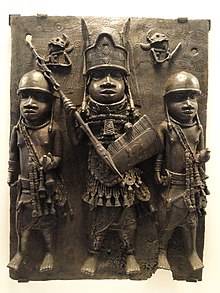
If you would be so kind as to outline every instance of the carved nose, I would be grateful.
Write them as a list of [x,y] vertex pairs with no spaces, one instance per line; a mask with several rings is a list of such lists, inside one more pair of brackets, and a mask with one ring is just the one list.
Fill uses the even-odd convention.
[[103,87],[114,88],[115,86],[113,82],[112,84],[111,77],[110,75],[106,75],[105,79],[102,85],[100,86]]
[[30,96],[28,100],[28,104],[33,104],[34,102],[33,98]]
[[105,79],[105,83],[109,85],[110,83],[111,85],[110,75],[107,75]]
[[191,99],[187,98],[186,103],[187,106],[191,106],[192,105],[190,100]]
[[194,109],[194,107],[192,103],[189,98],[184,102],[184,104],[183,108],[186,109],[184,108],[190,109]]
[[26,102],[25,106],[35,106],[35,102],[32,96],[29,96]]

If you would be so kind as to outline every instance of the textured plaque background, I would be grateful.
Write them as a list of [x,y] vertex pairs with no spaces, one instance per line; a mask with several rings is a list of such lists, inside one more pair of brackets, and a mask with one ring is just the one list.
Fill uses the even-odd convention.
[[[157,128],[164,118],[163,98],[162,96],[165,82],[170,75],[182,70],[189,71],[199,79],[202,91],[202,95],[199,101],[199,116],[205,129],[206,123],[206,118],[208,67],[208,42],[209,20],[175,20],[143,18],[131,18],[131,27],[129,35],[129,47],[131,76],[129,80],[136,104],[140,109],[141,113],[146,113]],[[66,132],[65,116],[60,103],[57,98],[55,113],[55,119],[62,128],[64,135],[64,159],[61,172],[69,190],[69,195],[75,214],[75,218],[73,222],[68,221],[66,225],[58,227],[57,239],[56,268],[53,272],[42,274],[38,273],[38,265],[43,255],[43,243],[41,237],[36,232],[30,246],[30,250],[33,257],[28,258],[22,269],[18,273],[9,272],[12,278],[20,280],[27,279],[31,280],[64,279],[83,279],[88,277],[80,273],[80,268],[87,256],[86,227],[86,219],[87,207],[82,204],[81,198],[86,182],[86,146],[72,147]],[[84,78],[82,74],[83,62],[83,42],[80,17],[25,16],[11,15],[10,20],[12,35],[11,84],[11,127],[16,124],[19,117],[19,106],[16,94],[19,81],[23,74],[37,67],[31,51],[26,45],[25,36],[30,33],[33,37],[33,43],[40,55],[46,56],[48,42],[54,37],[61,36],[63,32],[69,37],[70,45],[74,45],[74,50],[69,55],[73,64],[70,70],[54,73],[65,94],[77,105],[81,104],[84,86]],[[140,279],[147,279],[155,272],[157,259],[158,245],[154,216],[149,214],[141,218],[138,224],[136,252],[137,259],[141,266],[141,273],[133,278]],[[99,259],[99,268],[94,278],[101,279],[116,278],[121,279],[128,278],[124,273],[124,257],[120,251],[120,243],[116,234],[112,233],[105,241]],[[159,66],[155,66],[150,58],[150,54],[140,48],[140,43],[146,43],[146,34],[151,29],[166,34],[170,41],[170,48],[171,52],[180,41],[182,46],[170,63],[166,62]],[[201,280],[202,276],[201,272],[192,272],[184,256],[183,244],[178,230],[174,235],[169,252],[170,260],[174,279],[192,280]],[[114,38],[119,41],[119,35],[127,18],[97,18],[85,17],[93,43],[104,27],[108,27]],[[15,229],[15,211],[16,189],[11,187],[10,234],[11,243],[10,247],[11,257],[16,252],[17,240]],[[157,189],[152,180],[152,167],[153,159],[141,164],[144,173],[144,177],[152,192],[155,202],[157,201]],[[198,252],[202,258],[204,242],[204,218],[201,218],[198,229]]]

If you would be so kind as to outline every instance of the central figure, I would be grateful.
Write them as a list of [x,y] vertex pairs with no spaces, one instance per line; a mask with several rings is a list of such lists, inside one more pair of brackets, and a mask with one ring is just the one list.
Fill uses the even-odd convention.
[[[85,194],[84,192],[83,199],[90,207],[88,250],[88,256],[81,268],[82,272],[89,275],[94,275],[98,265],[98,255],[105,237],[110,230],[116,230],[122,243],[123,251],[126,256],[126,261],[125,270],[128,275],[140,273],[140,267],[135,257],[135,234],[137,225],[136,204],[145,202],[149,207],[150,195],[147,186],[142,182],[140,170],[134,166],[122,172],[121,176],[109,167],[91,143],[89,141],[88,168],[88,179]],[[86,76],[86,82],[84,99],[82,104],[81,115],[90,128],[92,132],[97,139],[107,151],[109,146],[124,134],[132,132],[134,123],[138,121],[140,117],[137,110],[135,109],[127,78],[129,74],[128,56],[128,52],[124,46],[120,46],[116,44],[111,34],[107,33],[101,33],[98,36],[94,45],[87,47],[84,53],[85,60],[84,67],[84,73]],[[81,128],[77,123],[68,118],[68,132],[76,145],[83,135]]]

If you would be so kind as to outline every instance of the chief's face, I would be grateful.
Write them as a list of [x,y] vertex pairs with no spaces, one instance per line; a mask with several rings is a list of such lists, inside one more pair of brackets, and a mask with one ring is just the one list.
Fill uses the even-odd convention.
[[21,93],[19,94],[20,98],[20,111],[23,118],[28,122],[36,124],[44,122],[44,121],[50,117],[51,106],[53,101],[49,98],[43,93],[37,92],[38,93],[28,92],[26,93]]
[[181,92],[173,93],[172,96],[168,97],[167,99],[167,103],[168,111],[171,117],[172,117],[176,120],[182,123],[192,123],[194,118],[197,113],[198,109],[198,101],[197,103],[198,94],[194,92],[189,92],[185,91],[187,92]]
[[91,98],[100,103],[107,104],[109,104],[114,103],[119,101],[123,98],[125,90],[125,85],[124,81],[123,74],[120,70],[114,69],[102,69],[100,70],[95,70],[95,71],[91,73],[91,81],[88,88],[89,93],[91,97]]

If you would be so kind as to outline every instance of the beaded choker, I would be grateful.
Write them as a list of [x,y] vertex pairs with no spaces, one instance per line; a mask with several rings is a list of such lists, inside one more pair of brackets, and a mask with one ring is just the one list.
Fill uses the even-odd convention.
[[49,125],[50,121],[50,120],[47,121],[42,124],[38,125],[35,125],[37,126],[24,122],[26,121],[22,121],[24,125],[27,129],[35,130],[40,129],[48,125]]
[[170,120],[176,124],[182,127],[183,128],[188,128],[193,126],[197,124],[197,121],[195,121],[191,123],[187,124],[188,123],[182,123],[176,120],[171,117],[170,116]]

